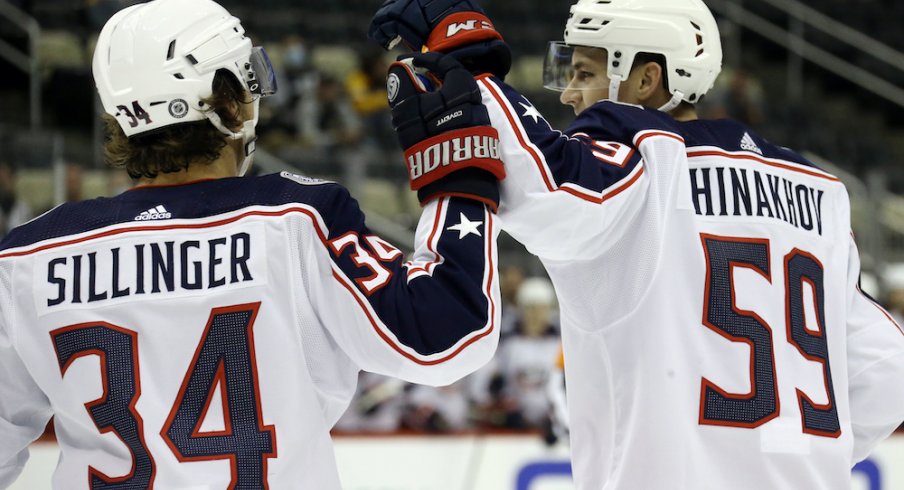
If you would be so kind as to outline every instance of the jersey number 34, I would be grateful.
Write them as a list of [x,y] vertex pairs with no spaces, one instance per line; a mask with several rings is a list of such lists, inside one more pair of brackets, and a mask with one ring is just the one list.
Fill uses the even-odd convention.
[[[160,435],[180,462],[229,459],[232,469],[232,481],[229,487],[238,489],[267,488],[267,459],[276,457],[276,435],[274,426],[265,426],[262,418],[252,329],[260,302],[213,309],[192,361]],[[126,476],[110,477],[90,466],[89,473],[91,488],[152,488],[157,467],[145,441],[142,418],[135,408],[141,393],[138,356],[138,333],[106,322],[91,322],[61,328],[50,332],[63,376],[75,359],[90,355],[99,355],[104,388],[104,396],[85,405],[101,433],[113,432],[128,446],[133,458],[133,469]],[[217,385],[223,392],[224,431],[201,432],[200,428],[210,407]]]

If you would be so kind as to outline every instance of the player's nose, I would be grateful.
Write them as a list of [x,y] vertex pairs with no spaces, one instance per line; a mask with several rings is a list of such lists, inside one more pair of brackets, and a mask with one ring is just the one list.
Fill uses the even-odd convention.
[[574,89],[570,86],[563,90],[560,96],[560,102],[565,105],[569,105],[574,107],[577,102],[577,98],[579,91]]

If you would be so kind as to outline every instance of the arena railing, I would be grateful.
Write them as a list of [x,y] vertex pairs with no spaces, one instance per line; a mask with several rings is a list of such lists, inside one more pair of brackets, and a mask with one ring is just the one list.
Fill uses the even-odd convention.
[[904,74],[904,54],[865,34],[843,24],[796,0],[742,0],[748,5],[757,4],[768,5],[786,14],[789,22],[787,28],[777,25],[752,11],[739,0],[707,0],[707,4],[716,12],[737,25],[753,31],[788,50],[793,56],[789,57],[789,93],[800,95],[802,91],[803,68],[801,59],[811,62],[899,106],[904,108],[904,90],[885,78],[876,75],[806,40],[804,36],[806,27],[813,28],[834,39],[855,49],[861,55],[879,60]]
[[5,40],[0,39],[0,56],[8,61],[14,66],[28,74],[30,78],[30,117],[31,127],[35,129],[41,127],[41,84],[38,48],[38,42],[41,35],[41,29],[39,24],[35,19],[5,0],[0,0],[0,17],[9,20],[12,25],[24,31],[28,38],[28,53],[23,52]]

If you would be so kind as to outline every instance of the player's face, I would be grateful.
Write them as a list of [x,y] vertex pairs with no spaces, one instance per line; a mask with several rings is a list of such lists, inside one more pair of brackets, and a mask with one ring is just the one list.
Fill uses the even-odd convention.
[[607,75],[607,53],[605,49],[586,47],[575,47],[571,62],[572,76],[569,85],[561,94],[560,101],[564,104],[572,106],[576,115],[600,100],[608,98],[609,79]]

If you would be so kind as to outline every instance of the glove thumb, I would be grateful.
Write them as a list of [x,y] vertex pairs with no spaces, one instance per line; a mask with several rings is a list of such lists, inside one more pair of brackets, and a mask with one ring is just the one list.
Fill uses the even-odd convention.
[[411,58],[404,58],[392,63],[389,68],[387,76],[387,94],[389,105],[393,108],[403,101],[417,95],[433,91],[435,87],[433,83],[426,77],[416,72]]

